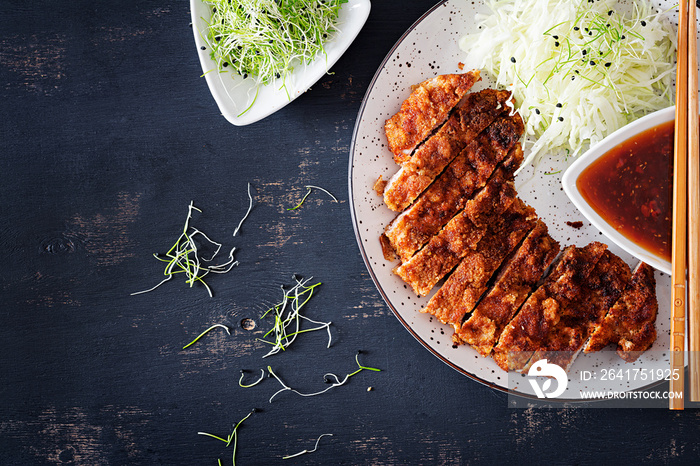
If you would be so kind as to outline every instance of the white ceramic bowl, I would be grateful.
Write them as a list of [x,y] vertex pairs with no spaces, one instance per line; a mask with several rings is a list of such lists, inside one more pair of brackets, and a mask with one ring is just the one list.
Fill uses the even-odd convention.
[[669,121],[674,120],[675,116],[675,107],[670,107],[647,115],[621,128],[593,146],[570,166],[564,174],[562,178],[563,189],[574,204],[588,220],[606,236],[620,247],[640,260],[665,273],[671,275],[671,262],[639,246],[624,236],[599,215],[585,199],[577,188],[577,180],[583,171],[596,160],[618,145],[644,131]]
[[369,0],[350,0],[341,7],[338,20],[339,31],[324,45],[326,55],[320,55],[308,65],[297,65],[291,75],[287,77],[285,83],[288,90],[280,89],[281,83],[273,83],[261,87],[254,103],[249,110],[243,113],[250,105],[256,93],[253,80],[240,77],[231,73],[218,73],[216,63],[210,58],[210,51],[203,38],[206,34],[207,22],[211,15],[209,7],[200,0],[190,0],[190,4],[194,37],[197,51],[206,82],[223,116],[232,124],[242,126],[256,122],[284,107],[307,90],[327,72],[343,54],[354,40],[367,20],[371,6]]

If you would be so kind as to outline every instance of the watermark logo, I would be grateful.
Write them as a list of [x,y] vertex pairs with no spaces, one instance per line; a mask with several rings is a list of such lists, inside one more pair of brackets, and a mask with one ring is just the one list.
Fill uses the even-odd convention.
[[[563,368],[555,364],[547,362],[547,359],[541,359],[534,363],[530,368],[528,372],[528,377],[548,377],[540,386],[540,380],[534,378],[530,378],[529,381],[535,393],[538,398],[555,398],[560,396],[565,392],[568,381],[567,375]],[[556,388],[550,392],[553,379],[556,380]]]

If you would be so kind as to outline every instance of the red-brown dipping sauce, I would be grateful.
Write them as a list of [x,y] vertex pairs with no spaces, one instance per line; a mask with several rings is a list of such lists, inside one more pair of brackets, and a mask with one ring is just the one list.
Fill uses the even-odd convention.
[[577,186],[582,195],[598,214],[623,235],[641,247],[670,261],[671,251],[671,230],[672,168],[674,121],[670,121],[645,131],[634,137],[620,144],[602,156],[583,171],[577,180]]

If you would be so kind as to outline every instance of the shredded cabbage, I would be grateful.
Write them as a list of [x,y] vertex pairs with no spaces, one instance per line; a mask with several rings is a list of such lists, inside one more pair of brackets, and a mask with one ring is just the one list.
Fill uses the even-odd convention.
[[565,0],[488,0],[487,4],[493,14],[476,16],[480,31],[460,38],[460,48],[467,53],[466,64],[492,73],[497,85],[512,90],[519,111],[526,123],[526,146],[531,151],[522,166],[532,162],[536,164],[546,155],[573,157],[581,153],[583,149],[640,116],[673,105],[675,69],[674,61],[676,46],[675,32],[665,15],[645,0],[633,1],[626,15],[614,9],[615,1]]

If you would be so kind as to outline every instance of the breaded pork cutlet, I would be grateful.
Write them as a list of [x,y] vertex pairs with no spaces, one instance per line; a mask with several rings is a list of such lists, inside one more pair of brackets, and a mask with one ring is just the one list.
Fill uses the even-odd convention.
[[616,343],[618,355],[627,362],[633,362],[646,350],[652,345],[656,338],[655,322],[658,310],[658,304],[655,291],[656,285],[653,269],[645,263],[640,262],[633,274],[629,284],[622,296],[613,306],[600,324],[596,327],[584,349],[585,354],[601,350],[610,343]]
[[479,71],[475,70],[462,74],[448,74],[435,77],[422,82],[414,88],[411,94],[402,104],[399,112],[387,120],[385,124],[385,130],[389,147],[394,156],[395,161],[400,164],[409,159],[414,149],[448,118],[449,113],[476,82],[481,79]]
[[522,369],[527,364],[534,352],[541,349],[549,334],[557,325],[561,314],[560,309],[569,305],[582,297],[584,284],[607,248],[603,243],[594,242],[582,248],[567,247],[553,270],[543,283],[528,298],[517,313],[506,326],[493,350],[493,358],[500,367],[506,371]]
[[[471,141],[491,124],[498,116],[508,112],[505,102],[511,97],[510,92],[487,89],[479,92],[467,94],[444,125],[418,148],[413,155],[389,181],[384,190],[384,201],[391,210],[401,211],[408,207],[464,148]],[[521,129],[518,139],[523,130]]]
[[455,343],[460,344],[464,342],[469,344],[483,356],[488,356],[505,326],[512,318],[546,271],[558,254],[560,249],[559,245],[548,233],[547,226],[539,219],[537,225],[528,235],[515,254],[511,256],[497,277],[493,286],[481,300],[472,313],[455,334]]
[[474,250],[485,234],[489,225],[497,223],[499,216],[503,215],[515,200],[517,195],[512,180],[513,172],[503,166],[498,168],[485,186],[474,197],[466,203],[466,207],[452,219],[447,224],[436,236],[432,237],[425,247],[394,270],[419,296],[427,295],[437,282],[453,269],[465,255]]
[[621,296],[628,285],[631,277],[631,272],[629,266],[617,256],[607,249],[597,263],[595,268],[588,277],[576,299],[571,301],[569,305],[560,307],[558,322],[547,335],[541,344],[541,348],[533,354],[531,361],[522,370],[528,370],[529,365],[541,359],[546,359],[550,362],[568,370],[596,327],[600,324],[608,311]]
[[517,140],[521,136],[522,121],[518,115],[498,119],[467,146],[463,151],[418,199],[413,205],[394,219],[386,228],[381,240],[385,257],[390,261],[395,254],[404,262],[430,240],[466,203],[475,191],[483,186],[490,177],[498,163],[508,156],[512,156],[512,164],[517,162],[516,170],[522,161],[522,150]]
[[456,268],[422,311],[434,315],[442,322],[452,326],[457,331],[460,327],[465,316],[472,311],[481,297],[487,290],[491,279],[503,262],[518,246],[537,222],[537,216],[533,208],[516,198],[508,210],[496,218],[496,222],[490,225],[486,234],[471,252],[467,253]]

